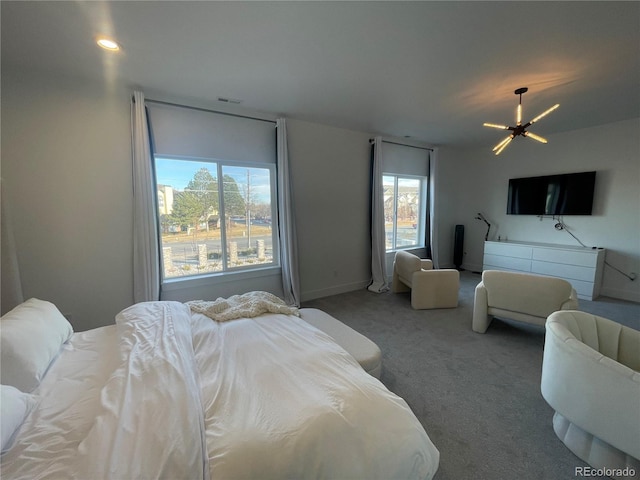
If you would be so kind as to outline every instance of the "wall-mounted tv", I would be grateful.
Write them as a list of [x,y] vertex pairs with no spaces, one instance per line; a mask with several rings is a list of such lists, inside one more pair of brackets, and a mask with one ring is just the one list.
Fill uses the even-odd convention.
[[509,179],[507,214],[518,215],[592,215],[596,171],[584,172],[543,176]]

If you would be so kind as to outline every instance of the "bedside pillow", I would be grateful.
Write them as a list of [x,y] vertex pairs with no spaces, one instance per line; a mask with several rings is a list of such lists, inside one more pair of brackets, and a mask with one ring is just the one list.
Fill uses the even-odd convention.
[[0,385],[0,432],[3,452],[10,446],[12,437],[22,424],[36,402],[35,397],[29,394],[23,393],[14,387],[5,385]]
[[0,318],[0,377],[2,384],[13,386],[24,392],[30,392],[38,386],[51,362],[59,353],[62,345],[73,335],[73,327],[52,303],[32,298],[21,304]]

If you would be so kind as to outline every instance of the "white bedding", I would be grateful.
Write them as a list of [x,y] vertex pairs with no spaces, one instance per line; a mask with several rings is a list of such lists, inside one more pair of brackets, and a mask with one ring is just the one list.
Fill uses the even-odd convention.
[[118,325],[74,335],[35,393],[41,400],[24,424],[12,449],[2,456],[2,478],[23,478],[133,478],[208,479],[360,478],[367,479],[432,478],[438,466],[439,453],[405,402],[364,371],[353,358],[326,335],[293,315],[271,314],[219,324],[200,314],[191,314],[187,306],[172,302],[154,302],[132,306],[117,317]]

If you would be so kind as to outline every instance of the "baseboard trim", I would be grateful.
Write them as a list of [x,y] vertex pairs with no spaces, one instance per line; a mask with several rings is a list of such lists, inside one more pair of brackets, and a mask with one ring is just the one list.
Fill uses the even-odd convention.
[[366,288],[370,282],[368,281],[361,281],[359,282],[355,282],[332,286],[332,287],[301,292],[301,301],[307,301],[348,292]]

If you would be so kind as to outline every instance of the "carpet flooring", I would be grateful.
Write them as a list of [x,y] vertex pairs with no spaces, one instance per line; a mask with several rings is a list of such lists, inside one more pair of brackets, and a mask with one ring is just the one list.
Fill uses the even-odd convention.
[[[395,294],[390,292],[377,294],[361,290],[305,302],[302,306],[322,309],[371,339],[381,347],[383,358],[382,382],[392,391],[406,400],[441,453],[440,466],[434,480],[505,480],[576,479],[576,468],[587,465],[572,454],[555,435],[552,426],[553,411],[541,396],[540,381],[545,328],[514,322],[494,320],[485,335],[471,331],[474,288],[480,280],[480,275],[461,271],[461,285],[458,309],[416,310],[411,309],[409,293]],[[603,298],[594,301],[579,300],[579,309],[603,316],[640,330],[640,304]]]

